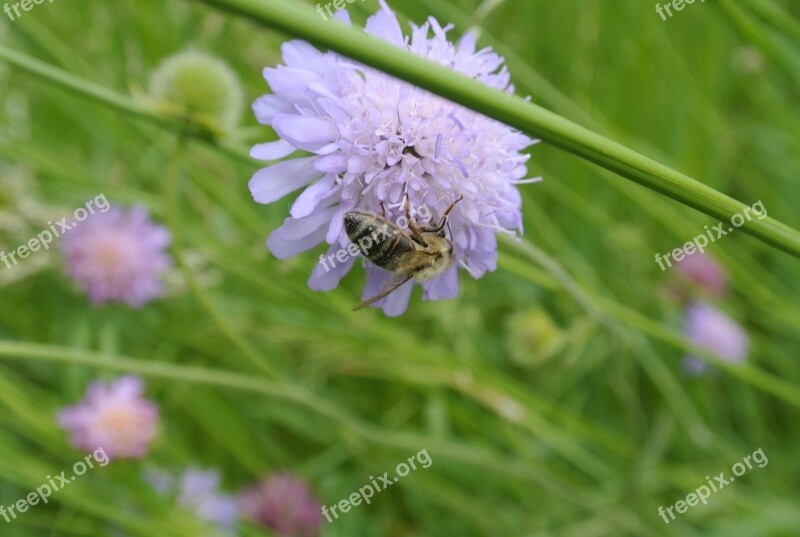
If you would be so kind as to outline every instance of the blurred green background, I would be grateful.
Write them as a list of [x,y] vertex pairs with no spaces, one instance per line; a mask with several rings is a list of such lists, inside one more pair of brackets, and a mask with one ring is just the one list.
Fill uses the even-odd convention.
[[[244,157],[247,146],[275,137],[247,111],[224,147],[193,141],[181,152],[175,251],[187,262],[170,273],[170,296],[138,310],[116,305],[95,308],[65,275],[58,251],[39,252],[11,270],[0,268],[0,504],[8,505],[81,457],[53,421],[56,410],[81,398],[88,383],[130,370],[146,377],[148,396],[161,405],[161,435],[145,461],[115,463],[93,472],[9,525],[0,519],[0,536],[213,535],[196,520],[159,497],[140,475],[147,464],[177,470],[193,465],[222,468],[225,490],[234,492],[275,470],[288,469],[306,479],[320,500],[329,506],[424,448],[434,463],[323,528],[323,536],[800,536],[799,386],[800,316],[798,260],[735,232],[708,249],[730,273],[732,290],[720,306],[746,328],[752,340],[748,367],[689,379],[680,368],[687,346],[680,333],[684,308],[664,290],[676,284],[674,271],[661,272],[653,256],[678,247],[716,221],[542,143],[530,148],[529,176],[544,176],[543,183],[522,186],[526,245],[501,244],[498,270],[475,282],[461,271],[462,292],[456,300],[422,303],[417,289],[405,316],[389,320],[379,311],[350,312],[360,297],[365,272],[357,267],[333,293],[314,293],[305,284],[321,250],[279,262],[264,249],[264,239],[284,220],[290,198],[266,207],[253,203],[246,182],[261,165]],[[770,0],[697,2],[663,22],[651,2],[566,0],[409,0],[390,3],[402,20],[422,23],[429,14],[455,25],[452,38],[471,28],[506,57],[518,94],[694,177],[748,204],[761,200],[771,216],[798,228],[800,192],[800,4]],[[143,204],[161,224],[171,221],[164,180],[176,145],[175,133],[0,61],[0,249],[11,250],[100,192],[114,205]],[[57,2],[40,5],[13,22],[0,15],[0,44],[143,103],[151,72],[168,56],[191,47],[226,60],[238,75],[248,103],[268,91],[260,70],[281,62],[279,46],[287,37],[191,1]],[[752,471],[667,526],[657,513],[760,447],[770,462]],[[357,26],[378,8],[376,0],[347,4]],[[240,535],[270,535],[263,529],[241,526]]]

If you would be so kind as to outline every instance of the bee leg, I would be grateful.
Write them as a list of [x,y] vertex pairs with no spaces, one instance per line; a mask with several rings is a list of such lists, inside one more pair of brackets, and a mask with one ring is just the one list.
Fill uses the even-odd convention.
[[463,195],[460,195],[458,199],[457,199],[447,208],[439,222],[437,226],[433,227],[424,227],[419,231],[425,232],[438,233],[442,234],[443,231],[447,223],[449,214],[458,202],[463,201]]
[[356,311],[364,308],[384,298],[412,279],[413,274],[408,274],[394,280],[390,280],[388,283],[388,287],[379,294],[370,298],[356,306],[352,311]]
[[380,204],[382,211],[382,215],[384,219],[387,219],[385,205],[383,201],[381,201]]
[[405,213],[408,223],[409,230],[411,231],[411,235],[413,239],[427,249],[428,245],[427,242],[421,237],[420,231],[416,226],[411,216],[410,211],[410,204],[407,191],[405,194]]

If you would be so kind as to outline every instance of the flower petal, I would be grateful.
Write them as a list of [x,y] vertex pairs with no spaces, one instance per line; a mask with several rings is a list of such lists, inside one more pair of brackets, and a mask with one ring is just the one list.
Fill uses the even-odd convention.
[[331,174],[327,174],[323,179],[312,184],[304,190],[291,206],[290,213],[292,217],[298,219],[308,216],[314,212],[320,204],[332,195],[336,193],[339,188],[335,183],[335,176]]
[[286,65],[303,68],[307,68],[310,62],[316,62],[321,58],[322,54],[318,49],[306,41],[296,39],[285,42],[281,45],[281,51],[283,59]]
[[345,24],[347,26],[351,26],[351,21],[349,13],[346,9],[342,9],[335,12],[334,16],[333,18],[341,23]]
[[[385,314],[390,317],[395,317],[400,315],[406,311],[415,281],[411,280],[386,297],[374,303],[372,307],[382,308]],[[384,284],[396,275],[395,274],[371,265],[366,268],[366,284],[362,294],[362,300],[366,300],[382,292]]]
[[282,114],[275,117],[272,126],[281,138],[287,141],[297,148],[312,152],[336,140],[338,131],[334,123],[326,119],[303,116]]
[[355,263],[357,256],[348,256],[345,262],[341,263],[335,257],[338,252],[343,250],[339,244],[333,244],[321,260],[317,263],[308,281],[309,288],[315,291],[329,291],[335,289],[338,285],[339,281],[351,270]]
[[459,283],[457,269],[455,264],[443,274],[434,280],[422,284],[425,290],[423,294],[423,300],[442,300],[455,298],[459,292]]
[[395,14],[387,5],[384,0],[380,0],[380,4],[382,8],[368,19],[365,26],[367,33],[399,46],[405,47],[405,39],[401,28]]
[[268,161],[280,159],[289,155],[296,150],[291,144],[283,140],[278,140],[273,142],[258,144],[252,147],[250,154],[251,158],[259,160]]
[[273,93],[289,103],[301,102],[306,100],[307,89],[309,84],[316,83],[324,84],[325,82],[321,75],[303,68],[291,67],[280,65],[276,68],[265,68],[263,74]]
[[381,306],[385,314],[389,317],[396,317],[402,315],[407,309],[414,285],[414,281],[410,280],[393,292],[383,300],[384,304]]
[[347,170],[347,157],[340,153],[335,153],[321,158],[314,164],[317,169],[326,173],[340,173]]
[[293,110],[287,102],[275,95],[265,95],[258,98],[252,105],[252,109],[258,122],[269,126],[276,115],[281,114],[289,113]]
[[330,223],[326,237],[326,241],[330,244],[338,243],[343,233],[344,225],[344,214],[353,209],[355,205],[353,203],[349,203],[342,202],[336,212],[333,216]]
[[321,174],[313,165],[316,157],[310,157],[284,161],[262,169],[255,173],[249,183],[251,194],[256,202],[264,204],[271,203],[317,179]]
[[313,215],[299,219],[289,218],[284,221],[284,225],[272,232],[267,241],[267,246],[274,256],[280,259],[286,259],[312,248],[323,241],[326,233],[326,225],[336,208],[332,207]]

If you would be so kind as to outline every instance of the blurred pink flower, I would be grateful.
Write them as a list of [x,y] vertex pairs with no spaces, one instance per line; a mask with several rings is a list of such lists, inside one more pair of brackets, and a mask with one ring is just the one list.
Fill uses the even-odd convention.
[[172,265],[171,259],[165,251],[172,239],[167,229],[152,222],[145,209],[138,207],[126,211],[112,206],[107,212],[94,214],[84,221],[78,223],[64,237],[61,244],[68,274],[88,295],[92,303],[97,304],[113,300],[123,302],[133,307],[140,307],[150,300],[163,296],[163,288],[160,281],[161,274]]
[[714,297],[719,297],[723,296],[727,289],[728,283],[726,271],[710,254],[702,254],[697,252],[683,258],[676,266],[681,275],[698,287],[704,290]]
[[[705,302],[700,302],[688,306],[686,317],[684,331],[687,338],[696,345],[717,355],[721,358],[731,363],[741,363],[746,359],[750,342],[749,337],[745,330],[735,321],[716,308]],[[707,368],[706,362],[700,358],[689,356],[684,359],[684,365],[689,373],[698,374],[705,372]]]
[[143,457],[156,434],[158,423],[158,409],[155,403],[142,397],[143,391],[143,381],[137,376],[124,376],[117,379],[108,386],[96,381],[89,386],[84,400],[75,405],[62,409],[57,416],[58,424],[71,434],[70,442],[74,447],[91,451],[102,447],[110,459]]
[[273,530],[281,537],[315,537],[319,535],[322,521],[321,503],[315,499],[307,486],[286,471],[271,476],[243,492],[241,498],[241,507],[245,516]]

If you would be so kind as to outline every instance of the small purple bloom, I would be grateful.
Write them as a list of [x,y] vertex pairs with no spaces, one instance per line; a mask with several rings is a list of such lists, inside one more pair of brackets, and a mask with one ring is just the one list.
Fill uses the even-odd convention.
[[224,494],[220,491],[221,477],[219,471],[215,470],[205,471],[193,468],[186,471],[181,477],[178,490],[177,503],[181,506],[191,510],[201,519],[212,523],[224,529],[232,528],[235,524],[238,516],[239,508],[237,499],[231,495]]
[[724,295],[727,289],[728,282],[726,273],[723,267],[709,254],[702,254],[696,251],[694,254],[684,257],[676,266],[679,272],[688,280],[711,295],[718,298]]
[[70,441],[74,447],[91,451],[102,447],[110,459],[131,458],[141,458],[146,454],[150,443],[156,436],[158,424],[158,409],[155,403],[143,397],[143,381],[137,376],[124,376],[116,379],[108,386],[100,382],[94,382],[89,386],[84,400],[75,405],[62,409],[57,416],[58,424],[71,434]]
[[321,503],[315,499],[307,486],[289,473],[283,472],[271,476],[243,492],[241,499],[241,509],[248,518],[273,530],[281,537],[315,537],[320,534],[322,521]]
[[[688,306],[685,323],[684,332],[688,340],[729,362],[735,364],[744,362],[747,356],[750,342],[749,337],[743,328],[732,319],[714,307],[704,302],[700,302]],[[689,356],[684,359],[684,366],[689,374],[702,374],[707,368],[706,362],[698,357]]]
[[204,470],[192,467],[187,470],[177,478],[166,470],[150,467],[143,472],[144,479],[151,484],[158,493],[175,501],[177,505],[191,512],[198,518],[216,526],[224,533],[230,533],[233,529],[239,516],[239,503],[237,497],[220,492],[221,475],[218,469]]
[[94,214],[82,222],[78,222],[64,236],[61,244],[68,274],[88,295],[93,304],[98,305],[108,301],[119,301],[138,308],[150,300],[163,296],[163,287],[160,280],[161,274],[173,264],[166,251],[171,239],[167,229],[152,222],[145,209],[137,207],[126,211],[112,206],[107,212]]
[[[265,69],[264,75],[273,93],[259,98],[252,106],[258,120],[276,130],[279,141],[254,146],[250,155],[265,162],[284,158],[299,150],[312,155],[285,160],[258,171],[248,184],[256,202],[270,204],[299,189],[304,189],[290,208],[290,217],[268,237],[267,248],[282,260],[327,243],[329,255],[351,244],[343,227],[343,214],[358,208],[381,214],[383,202],[389,222],[396,222],[404,213],[402,202],[407,193],[412,208],[427,206],[436,222],[447,206],[463,195],[450,216],[450,236],[455,246],[455,269],[436,279],[423,283],[425,300],[453,299],[460,291],[456,267],[464,268],[475,279],[496,268],[498,233],[514,234],[522,231],[521,198],[517,185],[526,182],[528,156],[522,152],[535,141],[499,122],[334,53],[320,51],[305,41],[288,41],[282,47],[284,65]],[[476,79],[499,91],[514,93],[503,58],[487,48],[477,50],[475,36],[468,32],[455,45],[446,38],[451,25],[443,27],[432,17],[405,37],[393,11],[381,0],[381,9],[367,20],[366,32],[431,61]],[[310,288],[321,292],[334,289],[355,263],[349,260],[328,271],[317,265],[309,281]],[[405,312],[414,282],[375,304],[391,316]],[[369,264],[365,296],[373,293],[391,275]],[[349,24],[346,11],[337,12],[338,21]]]

